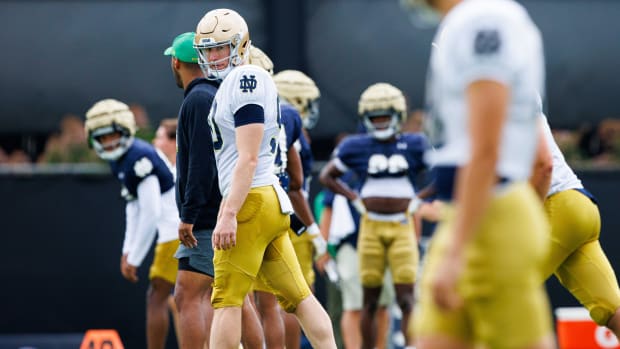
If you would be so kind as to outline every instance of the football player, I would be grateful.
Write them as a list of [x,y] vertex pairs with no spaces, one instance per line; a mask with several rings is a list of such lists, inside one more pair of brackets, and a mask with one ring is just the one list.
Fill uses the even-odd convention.
[[176,178],[176,142],[177,122],[176,118],[162,119],[156,131],[155,136],[152,142],[159,154],[173,174],[173,178]]
[[546,139],[551,151],[551,156],[545,164],[551,174],[547,177],[544,171],[534,171],[531,181],[544,200],[544,207],[551,226],[551,249],[547,260],[543,265],[543,275],[545,279],[554,273],[561,284],[577,298],[583,306],[589,310],[591,318],[599,325],[607,327],[620,339],[620,291],[615,274],[599,242],[601,220],[595,197],[586,189],[565,160],[553,137],[546,117],[542,112],[541,102],[540,119]]
[[[357,249],[360,215],[345,197],[324,189],[323,204],[323,209],[321,213],[321,231],[329,232],[329,250],[336,262],[339,279],[338,284],[341,297],[341,305],[342,311],[340,325],[342,338],[345,349],[360,349],[362,341],[362,336],[360,322],[363,305],[363,291],[360,278],[359,259]],[[388,307],[392,304],[394,297],[394,291],[389,272],[386,272],[377,310],[375,315],[377,326],[375,349],[386,349],[390,332],[390,313]],[[339,178],[352,188],[357,188],[357,177],[350,171]],[[317,269],[321,270],[317,262]]]
[[[335,156],[321,172],[320,180],[329,189],[346,197],[362,215],[359,231],[358,251],[364,304],[361,321],[362,333],[362,348],[374,348],[376,330],[373,322],[381,291],[387,262],[393,278],[397,302],[403,314],[401,331],[405,334],[413,306],[413,290],[418,262],[418,251],[413,220],[413,214],[421,202],[416,196],[414,184],[419,173],[425,169],[423,155],[427,147],[427,140],[422,134],[401,133],[400,128],[407,115],[405,97],[399,89],[387,83],[377,83],[368,87],[361,95],[358,110],[367,133],[347,137],[336,149]],[[337,179],[349,170],[353,170],[362,182],[359,195]],[[413,345],[413,338],[407,338],[408,345]]]
[[[273,76],[281,101],[281,108],[283,124],[287,130],[287,148],[282,149],[288,160],[287,170],[281,178],[289,177],[285,186],[296,213],[291,218],[291,229],[289,234],[306,281],[312,289],[316,278],[313,267],[313,261],[327,255],[326,244],[324,237],[315,221],[307,201],[313,161],[307,130],[315,126],[319,116],[318,102],[320,95],[319,89],[311,78],[299,71],[293,70],[284,70]],[[291,315],[285,315],[286,348],[300,348],[301,331],[295,318]]]
[[158,237],[155,249],[155,256],[149,272],[150,285],[147,295],[147,348],[164,348],[169,325],[169,316],[167,300],[175,284],[177,273],[177,265],[174,254],[178,245],[176,229],[179,223],[175,200],[173,174],[151,144],[134,138],[136,127],[133,113],[125,103],[112,99],[105,99],[96,103],[87,111],[85,126],[89,142],[101,159],[108,161],[114,176],[121,182],[122,188],[121,194],[126,200],[126,228],[121,260],[121,274],[132,283],[138,282],[137,269],[144,259],[157,233]]
[[435,233],[428,252],[421,282],[420,299],[415,320],[415,331],[418,348],[473,348],[479,346],[491,348],[553,348],[554,344],[548,300],[541,282],[540,266],[548,251],[548,227],[540,201],[527,181],[537,154],[538,141],[537,98],[535,91],[540,91],[544,83],[543,47],[540,33],[524,8],[514,0],[431,0],[430,4],[444,16],[433,43],[427,83],[428,121],[427,125],[434,150],[428,153],[429,164],[435,167],[435,184],[439,199],[447,202],[442,209],[442,220]]
[[201,20],[196,29],[195,47],[198,51],[200,64],[207,78],[222,81],[209,115],[209,121],[219,178],[219,185],[223,198],[213,236],[215,278],[212,299],[214,310],[211,344],[212,348],[237,348],[240,339],[241,303],[257,277],[278,292],[278,299],[283,309],[296,314],[312,345],[318,348],[336,348],[330,319],[305,282],[288,235],[289,221],[288,215],[292,212],[292,206],[273,171],[274,160],[279,140],[280,126],[277,90],[269,73],[259,67],[247,64],[250,40],[247,24],[239,14],[229,8],[209,11]]

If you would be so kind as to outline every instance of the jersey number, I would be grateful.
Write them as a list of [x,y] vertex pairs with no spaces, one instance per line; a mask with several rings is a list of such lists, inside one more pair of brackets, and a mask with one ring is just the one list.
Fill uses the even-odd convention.
[[[282,137],[283,132],[285,137],[286,136],[284,132],[281,131],[283,131],[283,127],[281,121],[281,115],[279,98],[278,96],[277,103],[277,122],[279,133],[279,137]],[[270,147],[271,147],[270,151],[272,154],[276,154],[276,152],[278,149],[278,141],[275,137],[270,140]]]
[[223,141],[221,136],[221,132],[217,124],[214,119],[217,107],[217,104],[214,100],[211,110],[207,119],[209,124],[214,150],[220,150],[223,145]]

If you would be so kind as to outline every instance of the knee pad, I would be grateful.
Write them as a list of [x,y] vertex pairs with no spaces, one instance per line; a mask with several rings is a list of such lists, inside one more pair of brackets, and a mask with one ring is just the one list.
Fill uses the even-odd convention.
[[606,326],[610,319],[615,313],[615,309],[608,308],[598,305],[591,307],[593,308],[588,307],[590,315],[594,322],[601,326]]
[[361,270],[360,273],[361,284],[366,287],[380,287],[383,283],[383,274],[379,272],[376,270]]
[[277,299],[279,304],[282,309],[288,313],[294,313],[297,307],[305,298],[299,299],[288,300],[283,297],[279,295],[278,294]]
[[400,265],[400,266],[392,270],[392,274],[393,280],[395,284],[411,284],[415,283],[416,279],[416,265]]

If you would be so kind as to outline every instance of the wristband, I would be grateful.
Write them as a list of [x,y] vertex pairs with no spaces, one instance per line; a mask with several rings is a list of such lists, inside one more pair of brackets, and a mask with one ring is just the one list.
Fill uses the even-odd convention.
[[327,243],[320,233],[316,235],[312,241],[315,251],[315,259],[323,255],[327,252]]
[[407,213],[410,214],[410,215],[415,213],[423,202],[422,201],[419,197],[415,196],[410,200],[407,210]]
[[351,201],[351,203],[356,210],[362,215],[366,214],[367,212],[367,211],[361,198],[359,197],[358,196],[355,200]]
[[306,228],[306,232],[311,235],[314,236],[320,234],[320,230],[316,222],[315,222]]

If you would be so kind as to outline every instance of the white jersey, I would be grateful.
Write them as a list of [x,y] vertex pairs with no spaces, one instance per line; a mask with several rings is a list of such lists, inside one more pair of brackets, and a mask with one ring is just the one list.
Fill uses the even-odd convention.
[[509,86],[511,94],[501,141],[499,157],[496,171],[497,175],[513,180],[526,180],[530,175],[537,144],[537,91],[543,91],[544,75],[544,62],[542,42],[539,31],[522,6],[511,0],[467,0],[456,5],[444,19],[434,40],[427,83],[427,99],[430,123],[426,125],[434,151],[428,152],[427,161],[433,166],[460,166],[468,162],[470,157],[470,142],[467,130],[468,112],[466,89],[473,82],[480,80],[497,81]]
[[582,189],[583,187],[582,183],[567,163],[553,136],[546,117],[542,112],[541,115],[541,122],[545,135],[545,139],[552,153],[553,164],[551,184],[547,197],[562,191],[572,189]]
[[159,148],[155,148],[157,153],[159,157],[163,160],[167,167],[170,171],[172,173],[174,182],[176,182],[177,174],[176,169],[176,165],[173,165],[169,160],[165,154]]
[[[222,82],[217,92],[208,118],[212,136],[218,173],[220,191],[225,198],[230,189],[233,171],[238,159],[238,154],[236,144],[236,127],[249,123],[264,122],[264,133],[258,156],[258,164],[253,179],[251,188],[276,184],[278,180],[274,173],[273,167],[280,129],[279,124],[279,110],[277,89],[270,75],[262,68],[251,65],[242,65],[233,69]],[[255,119],[257,115],[260,116],[260,108],[263,112],[264,118]]]

